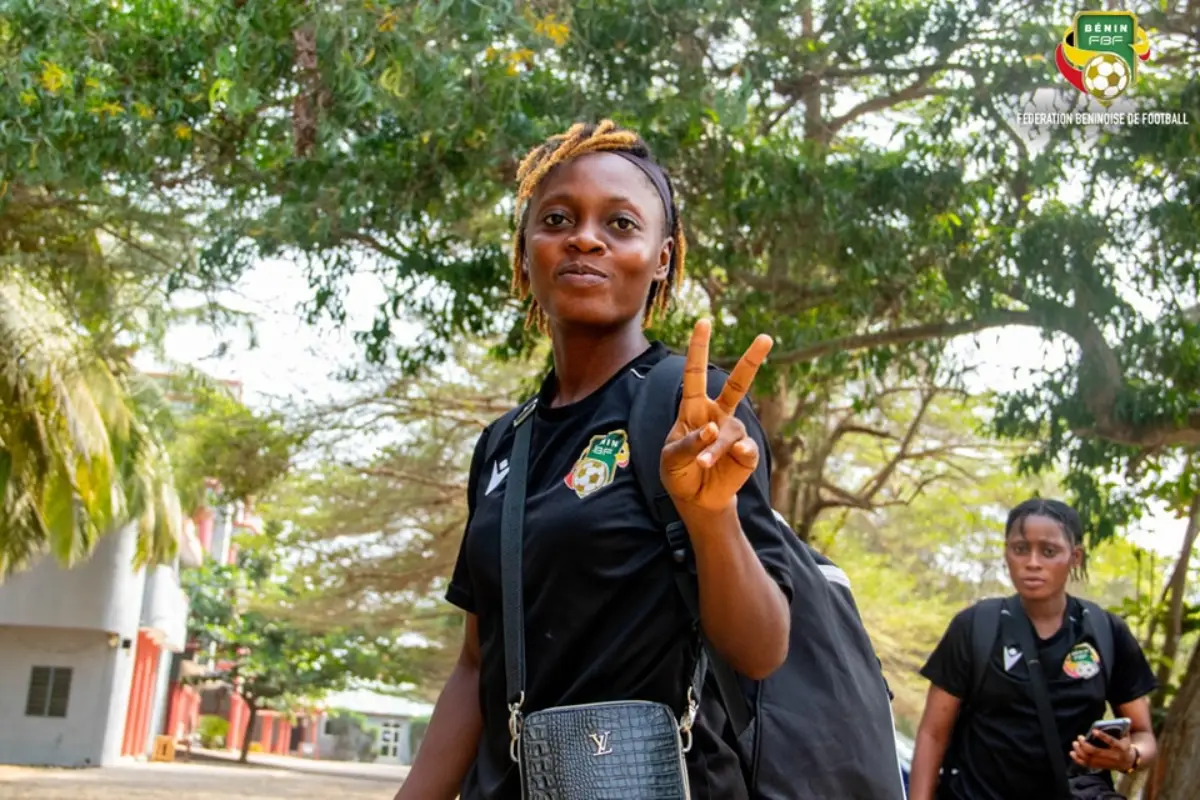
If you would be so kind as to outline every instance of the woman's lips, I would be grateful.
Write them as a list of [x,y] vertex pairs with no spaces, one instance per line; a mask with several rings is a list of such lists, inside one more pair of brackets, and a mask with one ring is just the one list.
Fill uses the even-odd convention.
[[585,264],[568,264],[559,268],[556,272],[556,278],[559,282],[576,287],[590,287],[607,281],[608,277],[603,271]]

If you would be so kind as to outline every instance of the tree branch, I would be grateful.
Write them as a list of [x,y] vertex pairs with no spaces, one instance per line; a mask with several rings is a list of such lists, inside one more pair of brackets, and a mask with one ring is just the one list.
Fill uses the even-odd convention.
[[[926,324],[842,337],[817,343],[791,351],[769,356],[772,364],[790,364],[807,362],[835,353],[907,344],[914,342],[948,338],[994,328],[1021,325],[1036,327],[1043,327],[1038,316],[1030,312],[1010,310],[991,311],[977,319]],[[719,366],[730,368],[736,363],[737,358],[723,358],[713,362]]]
[[865,115],[885,110],[905,102],[945,94],[946,90],[926,86],[931,74],[919,77],[907,86],[885,95],[881,95],[860,103],[845,114],[826,123],[823,133],[826,141],[832,140],[841,129]]

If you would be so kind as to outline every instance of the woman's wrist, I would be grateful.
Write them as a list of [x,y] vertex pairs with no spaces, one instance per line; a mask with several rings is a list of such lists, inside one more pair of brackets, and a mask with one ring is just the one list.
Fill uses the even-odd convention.
[[1141,764],[1141,754],[1136,744],[1131,744],[1129,749],[1131,760],[1130,766],[1125,770],[1126,774],[1132,774],[1137,771]]

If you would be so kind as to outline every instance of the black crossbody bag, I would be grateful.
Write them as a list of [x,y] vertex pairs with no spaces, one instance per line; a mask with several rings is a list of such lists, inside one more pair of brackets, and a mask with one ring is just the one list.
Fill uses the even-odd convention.
[[687,709],[680,720],[666,704],[647,701],[627,700],[554,707],[525,713],[525,666],[522,562],[524,515],[532,423],[527,423],[537,401],[532,401],[514,418],[515,436],[501,518],[501,584],[511,758],[518,764],[523,800],[691,800],[684,755],[691,747],[691,733],[707,663],[701,649],[687,695]]
[[1072,774],[1059,740],[1046,678],[1033,637],[1033,626],[1019,602],[1010,603],[1006,600],[1005,605],[1008,609],[1015,625],[1018,643],[1030,673],[1030,687],[1037,710],[1043,738],[1055,777],[1057,795],[1062,800],[1125,800],[1124,796],[1110,788],[1102,778],[1093,774]]

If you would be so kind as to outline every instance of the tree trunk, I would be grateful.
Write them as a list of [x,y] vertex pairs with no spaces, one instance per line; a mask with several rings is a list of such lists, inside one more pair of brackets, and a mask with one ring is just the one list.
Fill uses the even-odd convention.
[[239,757],[239,763],[247,763],[253,733],[258,711],[258,701],[254,700],[249,703],[250,711],[244,731],[241,753]]
[[1150,776],[1143,800],[1195,800],[1200,782],[1200,645],[1192,653],[1188,669],[1179,690],[1170,706],[1161,734],[1158,738],[1159,756]]
[[1178,647],[1182,633],[1187,579],[1191,556],[1200,528],[1200,494],[1193,499],[1189,514],[1188,524],[1179,558],[1175,566],[1166,590],[1169,594],[1169,604],[1164,642],[1162,649],[1162,657],[1157,676],[1159,689],[1151,699],[1152,708],[1161,709],[1164,704],[1168,686],[1176,666],[1175,661],[1178,655]]
[[790,518],[788,507],[789,498],[788,490],[794,457],[794,445],[787,440],[784,434],[788,396],[786,385],[781,378],[769,392],[757,397],[757,413],[770,453],[772,472],[770,489],[772,506],[787,518]]

